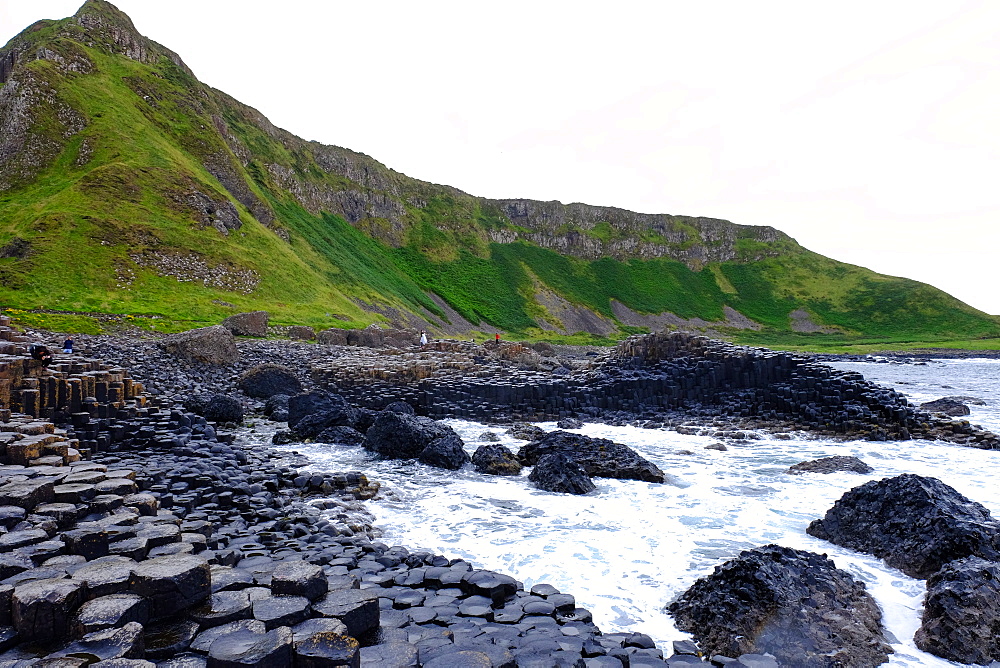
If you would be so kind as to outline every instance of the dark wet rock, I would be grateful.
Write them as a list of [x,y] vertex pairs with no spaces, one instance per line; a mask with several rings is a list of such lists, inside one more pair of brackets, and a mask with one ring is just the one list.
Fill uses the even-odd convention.
[[72,628],[74,637],[81,637],[89,633],[110,628],[119,628],[130,622],[144,624],[149,620],[148,602],[137,594],[114,594],[95,598],[85,603],[78,609],[73,617]]
[[163,661],[161,661],[155,664],[156,668],[207,668],[207,663],[206,659],[200,656],[188,653],[184,653]]
[[333,426],[325,429],[316,436],[314,440],[320,442],[348,445],[361,445],[364,440],[364,434],[351,427],[345,426]]
[[72,643],[60,651],[50,656],[81,656],[94,657],[99,661],[115,659],[145,659],[144,628],[139,622],[130,622],[119,628],[112,628],[87,634],[79,640]]
[[269,319],[269,315],[267,311],[256,311],[236,314],[229,316],[220,324],[235,335],[242,336],[265,337],[267,334],[267,328]]
[[812,522],[806,530],[810,535],[881,558],[891,567],[898,568],[912,577],[927,578],[948,562],[972,555],[995,561],[1000,559],[1000,525],[985,507],[968,499],[938,479],[909,474],[869,482],[846,492],[822,518]]
[[264,406],[264,414],[273,420],[279,422],[286,422],[288,418],[288,406],[290,395],[282,394],[275,394],[267,399]]
[[108,555],[89,561],[74,572],[74,578],[83,582],[87,585],[88,592],[91,597],[107,596],[113,594],[126,593],[134,583],[134,572],[138,562],[126,557]]
[[774,655],[780,665],[865,667],[883,664],[892,650],[885,640],[881,624],[881,611],[862,584],[822,555],[774,545],[743,551],[738,557],[716,568],[712,575],[700,579],[667,608],[679,629],[692,633],[701,648],[709,654],[732,656],[766,652]]
[[956,417],[970,415],[971,411],[968,406],[954,398],[942,398],[933,401],[920,404],[920,408],[927,411],[943,413],[949,416]]
[[249,618],[251,614],[251,605],[247,591],[234,591],[230,590],[213,593],[206,602],[190,610],[188,615],[204,629]]
[[326,594],[329,586],[326,576],[321,567],[304,561],[293,560],[284,562],[278,565],[272,573],[271,590],[276,595],[302,596],[310,600],[314,600]]
[[208,562],[203,557],[179,554],[152,559],[140,563],[134,568],[135,580],[132,591],[150,600],[150,614],[153,619],[167,617],[207,599],[210,594],[210,570]]
[[546,432],[542,428],[529,424],[516,424],[507,429],[506,433],[518,439],[531,441],[543,437]]
[[464,448],[463,440],[455,433],[431,441],[420,453],[417,459],[421,462],[435,467],[453,470],[457,470],[470,461],[469,457]]
[[331,634],[344,635],[348,634],[346,626],[339,620],[334,618],[320,617],[316,617],[304,621],[292,628],[294,639],[297,642],[310,636],[318,634]]
[[524,466],[533,466],[545,455],[559,453],[578,464],[589,476],[636,480],[663,483],[666,478],[660,469],[628,447],[605,439],[594,438],[562,431],[555,431],[546,434],[540,438],[522,447],[518,453],[518,458]]
[[146,626],[145,639],[147,658],[159,661],[171,658],[188,649],[198,632],[199,626],[196,622],[184,619],[176,620]]
[[257,619],[246,619],[214,627],[201,631],[190,644],[189,649],[194,652],[207,654],[213,642],[221,637],[234,633],[247,631],[254,634],[261,635],[267,632],[265,624]]
[[787,469],[789,474],[800,474],[808,472],[821,473],[830,473],[842,471],[865,474],[872,473],[874,469],[858,458],[851,456],[832,456],[799,463]]
[[490,431],[486,431],[479,434],[478,440],[490,443],[497,443],[501,440],[499,435],[494,432]]
[[297,636],[294,643],[295,664],[297,668],[318,668],[355,667],[360,665],[360,647],[358,641],[352,637],[331,632],[320,632],[308,635],[300,640]]
[[448,438],[453,439],[442,444],[440,448],[432,448],[427,457],[427,463],[438,466],[442,465],[436,461],[447,463],[461,457],[454,453],[455,445],[462,442],[455,432],[447,425],[427,418],[392,412],[381,412],[367,432],[362,446],[386,458],[412,459],[420,457],[424,450],[434,442]]
[[722,443],[716,442],[705,446],[705,450],[706,449],[714,450],[722,452],[729,451],[726,445]]
[[987,405],[985,401],[976,397],[964,395],[952,396],[944,397],[940,400],[945,400],[957,402],[969,405],[975,405],[982,406]]
[[340,620],[347,628],[348,634],[354,637],[358,637],[379,626],[380,611],[377,594],[369,590],[342,589],[329,592],[325,597],[313,605],[314,612],[326,617],[331,617]]
[[289,398],[288,412],[288,426],[302,438],[314,438],[326,428],[336,426],[344,426],[353,427],[357,418],[357,410],[339,395],[317,391],[293,396]]
[[209,668],[286,668],[293,665],[293,638],[291,630],[286,627],[280,627],[262,634],[256,634],[249,630],[239,630],[216,639],[210,647],[207,664]]
[[584,494],[594,491],[596,487],[579,464],[560,453],[545,455],[538,459],[528,478],[537,487],[546,491],[576,494]]
[[1000,564],[977,557],[969,557],[948,563],[928,579],[922,623],[913,638],[920,649],[952,661],[965,664],[988,664],[993,661],[1000,661],[1000,636],[997,632],[1000,627]]
[[258,620],[262,621],[269,630],[284,626],[293,626],[304,621],[309,617],[310,609],[310,603],[307,598],[300,596],[286,596],[276,595],[257,600],[252,603],[253,617]]
[[480,446],[472,456],[471,461],[476,470],[483,474],[516,476],[520,475],[522,467],[516,455],[507,447],[497,444]]
[[383,411],[391,412],[410,415],[415,415],[415,410],[409,403],[401,401],[396,401],[390,403],[383,408]]
[[86,585],[78,580],[60,578],[30,581],[15,587],[12,599],[12,618],[13,624],[23,640],[49,642],[67,637],[70,633],[72,612],[84,601],[86,594]]
[[54,488],[56,483],[51,479],[36,479],[32,480],[16,481],[0,486],[0,506],[15,506],[30,511],[40,504],[53,502],[55,498]]
[[186,409],[209,420],[220,422],[242,423],[244,416],[243,407],[237,398],[219,394],[211,395],[198,395],[188,398],[185,402]]
[[237,361],[239,355],[233,335],[228,329],[220,325],[196,329],[167,336],[159,342],[160,347],[169,353],[181,358],[216,365],[230,365]]
[[415,668],[419,665],[418,660],[418,650],[416,646],[406,642],[397,642],[399,641],[365,647],[360,650],[362,666],[393,668]]
[[264,363],[254,366],[241,374],[239,382],[240,389],[250,397],[269,398],[278,395],[284,395],[291,396],[300,394],[303,388],[295,373],[287,367],[281,365]]
[[574,418],[563,418],[557,422],[557,428],[561,430],[570,429],[578,429],[583,428],[584,424],[581,420]]

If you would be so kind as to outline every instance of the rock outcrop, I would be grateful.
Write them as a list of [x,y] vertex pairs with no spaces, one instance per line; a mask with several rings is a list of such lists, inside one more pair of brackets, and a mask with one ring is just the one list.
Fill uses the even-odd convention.
[[547,432],[542,437],[523,446],[518,453],[518,458],[523,466],[533,466],[544,456],[558,453],[575,462],[590,476],[599,477],[636,480],[661,483],[667,478],[660,469],[627,446],[604,439],[594,438],[562,431]]
[[281,394],[291,396],[296,395],[302,392],[302,385],[295,373],[287,367],[275,364],[259,364],[240,375],[240,387],[244,393],[251,397],[266,398]]
[[167,336],[159,344],[164,350],[179,357],[210,364],[227,365],[235,362],[239,355],[232,332],[228,329],[219,325],[196,329]]
[[269,318],[269,313],[266,311],[254,311],[243,313],[235,314],[225,319],[221,324],[235,335],[240,336],[246,336],[263,337],[267,335],[267,330]]
[[537,487],[545,491],[574,494],[584,494],[594,491],[596,487],[580,464],[560,452],[546,454],[539,458],[528,478]]
[[460,437],[447,425],[427,418],[391,411],[383,411],[376,418],[373,424],[366,432],[363,447],[376,453],[383,457],[393,459],[416,459],[433,466],[456,469],[470,460],[465,452]]
[[704,652],[734,657],[749,653],[771,653],[782,666],[851,667],[855,668],[874,667],[885,662],[892,650],[886,641],[881,623],[881,610],[862,584],[823,555],[774,545],[743,551],[738,557],[716,568],[713,574],[700,579],[667,608],[678,628],[691,633]]
[[1000,560],[1000,524],[983,505],[970,500],[938,479],[909,474],[866,483],[845,493],[823,517],[812,522],[806,531],[811,535],[851,549],[877,556],[890,566],[901,570],[912,577],[924,579],[932,575],[949,562],[970,556],[978,556],[991,561]]
[[851,456],[832,456],[799,463],[792,466],[788,469],[788,474],[800,474],[810,472],[826,474],[841,471],[865,474],[871,473],[874,469],[858,458]]
[[928,579],[922,624],[913,638],[920,649],[952,661],[965,664],[987,664],[1000,659],[1000,564],[977,557],[966,557],[949,563]]

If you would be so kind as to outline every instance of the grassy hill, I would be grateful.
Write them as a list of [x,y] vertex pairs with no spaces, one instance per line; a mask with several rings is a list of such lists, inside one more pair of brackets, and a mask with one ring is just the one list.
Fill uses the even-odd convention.
[[[178,55],[138,34],[128,17],[104,0],[88,0],[72,18],[34,23],[0,50],[0,303],[23,322],[60,329],[96,329],[108,317],[168,331],[216,323],[236,311],[266,309],[277,324],[354,327],[392,320],[450,332],[503,331],[517,337],[608,340],[660,325],[705,326],[743,342],[814,347],[872,342],[904,344],[1000,337],[999,322],[928,285],[876,273],[819,256],[773,228],[738,225],[715,219],[633,213],[615,208],[523,200],[490,200],[405,176],[358,152],[306,141],[276,127],[255,110],[199,82]],[[70,312],[62,315],[30,313],[37,310]]]

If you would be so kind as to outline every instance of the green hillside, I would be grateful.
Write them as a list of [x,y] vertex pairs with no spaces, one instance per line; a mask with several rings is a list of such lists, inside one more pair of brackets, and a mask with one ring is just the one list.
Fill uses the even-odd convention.
[[375,322],[422,323],[434,331],[504,331],[517,337],[610,339],[663,324],[648,316],[666,313],[741,341],[818,347],[855,342],[925,342],[1000,337],[997,320],[928,285],[883,275],[813,254],[779,231],[704,218],[638,214],[614,208],[522,200],[489,200],[407,177],[358,152],[305,141],[271,125],[259,112],[199,82],[176,54],[138,34],[127,17],[104,0],[89,0],[73,18],[32,24],[0,51],[0,301],[24,322],[80,329],[101,327],[93,318],[24,313],[40,309],[85,314],[130,314],[129,321],[166,331],[216,323],[238,311],[266,309],[275,323],[359,328]]

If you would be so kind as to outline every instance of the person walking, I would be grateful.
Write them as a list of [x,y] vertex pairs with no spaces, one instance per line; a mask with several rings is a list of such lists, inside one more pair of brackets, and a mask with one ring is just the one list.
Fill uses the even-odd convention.
[[428,339],[425,331],[421,330],[420,335],[420,346],[424,346],[428,343]]
[[63,343],[63,352],[66,354],[72,354],[73,350],[73,340],[72,336],[68,336]]

